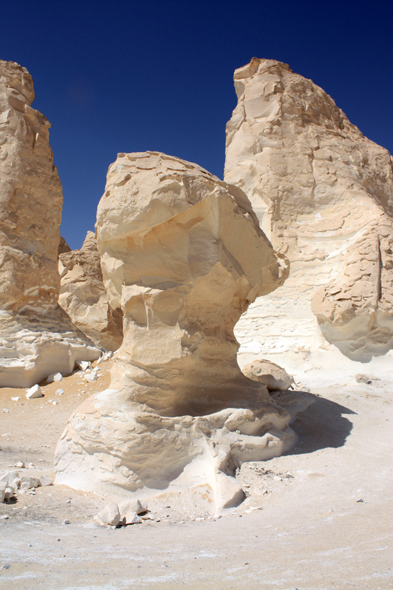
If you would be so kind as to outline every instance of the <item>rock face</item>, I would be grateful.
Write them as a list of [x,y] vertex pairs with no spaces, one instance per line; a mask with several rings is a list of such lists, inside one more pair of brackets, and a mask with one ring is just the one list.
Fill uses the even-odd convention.
[[94,233],[89,231],[80,250],[67,251],[59,255],[59,270],[61,281],[59,300],[59,304],[69,316],[74,324],[99,347],[114,351],[120,347],[123,338],[122,323],[122,313],[120,309],[113,311],[109,305],[103,281],[99,254]]
[[83,403],[70,419],[56,450],[57,482],[88,491],[119,496],[144,498],[159,495],[166,500],[170,494],[187,494],[204,502],[210,512],[235,505],[245,497],[233,475],[234,471],[243,461],[267,459],[282,453],[294,444],[295,434],[288,427],[290,413],[270,400],[266,387],[243,376],[237,364],[238,344],[233,333],[234,326],[251,301],[279,287],[287,275],[286,258],[276,254],[261,230],[248,200],[242,191],[221,181],[196,165],[156,152],[119,154],[117,161],[109,168],[105,193],[99,204],[96,229],[104,280],[112,309],[122,308],[124,316],[124,341],[114,360],[110,388]]
[[57,255],[62,205],[62,188],[48,141],[50,124],[44,116],[29,106],[34,98],[33,81],[27,70],[12,62],[0,61],[0,319],[0,386],[27,387],[41,380],[49,374],[58,371],[65,373],[72,371],[76,359],[92,360],[100,354],[85,337],[74,328],[66,315],[58,306],[59,278],[57,267]]
[[290,275],[285,284],[260,302],[256,302],[240,322],[236,334],[241,344],[242,364],[258,356],[275,360],[295,373],[300,360],[315,366],[328,358],[348,369],[352,361],[369,362],[373,356],[385,355],[393,346],[392,233],[393,191],[392,158],[386,150],[364,137],[324,91],[312,82],[292,72],[287,65],[276,61],[253,58],[251,63],[235,71],[235,86],[239,102],[227,126],[225,180],[240,187],[248,196],[264,231],[276,249],[290,259]]

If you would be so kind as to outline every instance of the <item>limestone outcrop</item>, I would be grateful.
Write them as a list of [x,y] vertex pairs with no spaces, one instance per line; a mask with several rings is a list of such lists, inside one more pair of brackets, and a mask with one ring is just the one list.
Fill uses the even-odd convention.
[[99,357],[99,352],[85,336],[74,328],[66,314],[58,307],[59,277],[57,266],[57,256],[62,205],[62,188],[49,144],[49,122],[42,114],[30,106],[34,98],[33,81],[26,69],[13,62],[0,61],[0,386],[27,387],[55,372],[70,373],[76,360],[92,360]]
[[109,305],[103,281],[99,254],[94,233],[89,230],[81,249],[66,252],[59,254],[59,271],[61,280],[59,300],[59,304],[69,316],[74,324],[95,343],[98,347],[113,351],[117,350],[120,346],[123,338],[122,323],[122,313],[120,309],[113,311]]
[[243,461],[268,459],[290,449],[297,438],[289,427],[290,413],[270,399],[266,386],[244,377],[237,363],[237,342],[232,331],[240,316],[257,297],[267,294],[283,284],[288,272],[286,257],[276,253],[260,229],[249,201],[242,191],[221,181],[198,166],[157,152],[119,154],[117,161],[109,168],[105,192],[98,206],[96,230],[104,282],[112,309],[121,309],[124,315],[124,340],[114,359],[110,388],[86,400],[71,417],[56,449],[57,483],[114,497],[157,498],[168,504],[168,496],[186,496],[196,503],[203,502],[210,513],[238,504],[245,495],[232,474]]
[[328,359],[337,367],[350,368],[351,361],[369,362],[373,357],[384,355],[393,347],[392,248],[393,181],[392,159],[388,151],[364,137],[326,93],[311,81],[293,73],[287,65],[276,61],[254,58],[251,63],[235,71],[234,77],[238,103],[227,126],[225,180],[241,188],[249,197],[263,230],[277,251],[285,254],[291,262],[290,276],[283,286],[252,306],[238,324],[236,334],[241,344],[241,365],[261,356],[278,362],[295,374],[301,361],[305,370],[322,366]]

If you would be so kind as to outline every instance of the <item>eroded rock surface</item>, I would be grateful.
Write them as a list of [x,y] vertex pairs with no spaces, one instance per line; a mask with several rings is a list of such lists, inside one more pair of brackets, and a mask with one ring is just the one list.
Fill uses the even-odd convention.
[[109,168],[105,193],[99,204],[97,216],[97,238],[104,281],[112,308],[122,309],[124,316],[124,341],[114,359],[110,388],[83,403],[70,419],[56,450],[57,483],[114,497],[156,497],[155,502],[168,502],[169,497],[185,496],[211,513],[238,504],[245,496],[233,475],[234,471],[243,461],[268,459],[291,448],[296,437],[288,425],[291,414],[270,399],[265,385],[246,379],[237,365],[237,342],[232,331],[240,316],[257,297],[271,292],[284,282],[288,269],[285,257],[277,255],[260,229],[248,199],[242,191],[221,181],[198,166],[157,152],[119,154],[117,161]]
[[91,360],[99,357],[99,353],[89,340],[74,328],[65,313],[58,307],[59,277],[57,266],[57,256],[62,206],[62,188],[49,144],[49,122],[42,114],[30,106],[34,98],[33,81],[26,69],[13,62],[0,61],[0,386],[27,387],[57,371],[66,374],[72,371],[75,360]]
[[294,382],[293,377],[286,372],[285,369],[274,363],[263,359],[259,359],[243,367],[242,372],[248,378],[263,384],[271,391],[280,390],[287,390]]
[[258,356],[276,359],[292,372],[302,360],[315,364],[311,357],[327,360],[326,351],[330,351],[332,363],[346,363],[328,342],[338,348],[348,359],[365,362],[375,356],[384,355],[393,347],[392,250],[393,177],[391,156],[388,151],[364,137],[326,93],[312,82],[292,72],[287,65],[276,61],[253,58],[252,62],[234,73],[238,104],[227,126],[225,180],[240,187],[250,199],[263,229],[277,251],[287,254],[291,264],[290,277],[282,287],[250,308],[246,317],[240,320],[236,333],[241,343],[242,364]]
[[89,230],[81,249],[72,251],[67,251],[59,255],[59,269],[61,280],[59,304],[69,316],[74,324],[99,347],[114,351],[120,347],[123,338],[122,325],[122,313],[120,309],[113,311],[109,305],[103,281],[99,254],[94,233]]

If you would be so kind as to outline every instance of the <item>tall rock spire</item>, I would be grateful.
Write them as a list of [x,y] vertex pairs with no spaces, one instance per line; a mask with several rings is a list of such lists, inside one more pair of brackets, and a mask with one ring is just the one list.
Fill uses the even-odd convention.
[[393,184],[392,159],[388,151],[364,137],[358,128],[352,124],[327,93],[311,81],[293,73],[287,65],[277,61],[253,58],[249,64],[235,71],[234,80],[239,103],[227,125],[225,180],[240,187],[248,196],[259,218],[261,226],[276,250],[285,254],[291,262],[290,277],[282,287],[251,307],[247,316],[238,323],[237,335],[242,345],[240,353],[244,363],[257,355],[276,360],[293,370],[301,359],[315,366],[321,362],[321,348],[329,351],[338,364],[350,368],[347,359],[366,362],[376,356],[385,355],[393,346],[393,263],[392,244]]
[[49,143],[49,123],[45,116],[30,106],[34,98],[33,81],[26,69],[13,62],[0,61],[0,386],[22,387],[33,385],[54,372],[71,373],[75,360],[91,360],[99,356],[99,352],[83,334],[74,328],[68,317],[58,306],[60,279],[57,266],[57,259],[63,198],[62,188]]

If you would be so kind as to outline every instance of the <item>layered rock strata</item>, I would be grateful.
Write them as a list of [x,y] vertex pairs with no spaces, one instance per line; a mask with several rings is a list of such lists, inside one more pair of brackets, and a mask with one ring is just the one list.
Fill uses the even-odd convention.
[[27,70],[12,62],[0,61],[0,386],[27,387],[55,372],[70,373],[76,360],[92,360],[99,357],[99,352],[85,336],[74,328],[66,314],[58,307],[59,277],[57,266],[57,252],[59,243],[62,202],[62,189],[49,144],[49,122],[42,114],[30,106],[34,98],[33,81]]
[[253,58],[251,63],[235,71],[234,77],[238,103],[227,126],[225,180],[239,187],[247,194],[266,234],[275,248],[289,258],[291,266],[290,276],[286,283],[263,300],[252,305],[247,314],[239,323],[236,334],[241,344],[241,364],[260,356],[273,359],[296,373],[301,362],[304,368],[321,367],[329,351],[331,362],[348,370],[352,361],[368,362],[375,356],[385,355],[393,346],[393,275],[392,240],[393,186],[392,159],[388,151],[364,137],[326,93],[312,82],[292,72],[287,65],[276,61]]
[[104,281],[112,309],[121,309],[124,315],[124,340],[114,359],[110,388],[86,401],[71,417],[56,449],[57,482],[80,489],[113,496],[161,497],[167,502],[168,495],[182,495],[204,503],[210,513],[239,503],[245,496],[232,474],[243,461],[268,459],[291,448],[296,437],[288,426],[290,414],[270,399],[266,387],[245,377],[237,364],[237,342],[232,331],[240,316],[257,297],[268,294],[283,283],[288,271],[286,259],[275,252],[260,228],[249,201],[242,191],[221,181],[198,166],[157,152],[119,154],[117,161],[109,168],[105,193],[98,206],[96,230]]
[[61,281],[59,300],[59,304],[69,316],[74,324],[99,347],[114,351],[120,347],[123,338],[122,325],[122,313],[120,309],[113,311],[109,305],[103,281],[99,254],[94,233],[89,230],[81,249],[60,253],[59,258],[59,270]]

